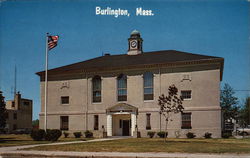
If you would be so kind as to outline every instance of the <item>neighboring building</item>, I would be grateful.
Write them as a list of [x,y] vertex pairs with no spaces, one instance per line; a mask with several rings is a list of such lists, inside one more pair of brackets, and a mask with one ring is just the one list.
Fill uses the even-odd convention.
[[[198,137],[202,137],[205,132],[211,132],[213,137],[221,137],[221,118],[220,95],[220,81],[222,80],[224,59],[219,57],[208,56],[188,53],[172,50],[148,52],[143,52],[142,47],[143,41],[139,32],[134,30],[128,40],[128,50],[127,54],[115,55],[106,54],[103,56],[77,63],[49,70],[48,73],[48,86],[47,129],[55,128],[64,130],[75,131],[92,130],[97,137],[103,130],[107,131],[108,136],[133,136],[138,129],[142,136],[147,136],[147,131],[157,131],[164,130],[165,126],[164,117],[159,114],[158,98],[162,94],[167,94],[169,85],[175,84],[184,99],[183,104],[185,109],[183,113],[175,114],[172,122],[169,123],[168,128],[169,137],[174,137],[180,134],[183,138],[188,131],[194,132]],[[41,100],[40,128],[44,128],[44,87],[45,71],[36,73],[40,76]]]
[[32,130],[32,107],[33,105],[32,100],[21,98],[21,94],[18,92],[19,93],[15,94],[14,100],[10,100],[6,101],[6,112],[7,110],[6,117],[6,124],[7,132],[10,133],[14,132],[18,129]]

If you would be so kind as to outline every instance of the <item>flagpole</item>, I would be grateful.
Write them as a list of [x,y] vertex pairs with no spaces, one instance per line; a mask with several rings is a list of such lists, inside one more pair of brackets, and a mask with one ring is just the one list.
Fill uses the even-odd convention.
[[49,33],[47,33],[46,36],[46,45],[45,60],[45,100],[44,98],[45,102],[44,113],[45,113],[44,128],[46,132],[47,129],[47,94],[48,86],[47,82],[48,78],[48,37]]

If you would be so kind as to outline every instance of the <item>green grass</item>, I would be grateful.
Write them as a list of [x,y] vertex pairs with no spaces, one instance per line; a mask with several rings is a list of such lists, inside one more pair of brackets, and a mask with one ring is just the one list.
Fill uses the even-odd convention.
[[27,149],[28,150],[35,150],[58,151],[79,151],[100,152],[158,152],[169,152],[192,153],[250,153],[250,139],[167,139],[167,142],[165,144],[163,139],[157,138],[149,139],[151,138],[141,138],[137,139],[132,138],[128,139],[124,139],[100,142],[93,142],[74,144],[62,145],[44,146]]
[[[33,141],[31,137],[29,136],[31,135],[21,134],[23,135],[7,134],[0,134],[0,147],[15,146],[23,145],[40,144],[51,143],[51,141]],[[76,141],[83,140],[86,140],[83,138],[64,138],[62,135],[62,138],[61,136],[57,142]]]

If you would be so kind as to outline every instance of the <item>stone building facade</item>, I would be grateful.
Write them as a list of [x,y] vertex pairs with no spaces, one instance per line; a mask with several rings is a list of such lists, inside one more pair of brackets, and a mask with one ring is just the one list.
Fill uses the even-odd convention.
[[[93,131],[95,136],[100,136],[103,130],[107,131],[107,136],[135,136],[135,131],[139,131],[143,137],[146,136],[148,131],[160,131],[165,129],[165,122],[163,117],[159,112],[158,99],[161,94],[167,94],[169,86],[173,84],[178,88],[180,94],[184,99],[183,103],[184,109],[183,113],[175,114],[168,126],[169,137],[185,137],[185,134],[190,131],[195,133],[198,137],[202,137],[205,132],[211,132],[213,137],[221,137],[221,108],[219,103],[220,97],[220,82],[222,79],[224,59],[219,57],[208,56],[189,53],[172,50],[148,52],[142,51],[143,41],[138,31],[133,31],[128,40],[128,50],[127,54],[115,55],[106,54],[103,56],[77,63],[49,70],[48,73],[48,87],[47,128],[50,129],[55,128],[64,130],[75,131],[80,131],[89,130]],[[45,71],[36,73],[40,76],[41,101],[40,128],[44,129],[44,81]]]
[[10,100],[6,101],[6,129],[8,133],[10,133],[14,132],[19,129],[30,131],[32,128],[32,110],[33,104],[32,100],[21,98],[21,94],[19,92],[14,96],[14,100]]

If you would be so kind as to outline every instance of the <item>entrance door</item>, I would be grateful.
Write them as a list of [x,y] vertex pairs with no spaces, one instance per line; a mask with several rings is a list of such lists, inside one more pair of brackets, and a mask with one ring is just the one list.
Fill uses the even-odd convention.
[[123,124],[122,133],[123,136],[129,136],[129,129],[130,125],[129,124],[129,120],[123,120]]

